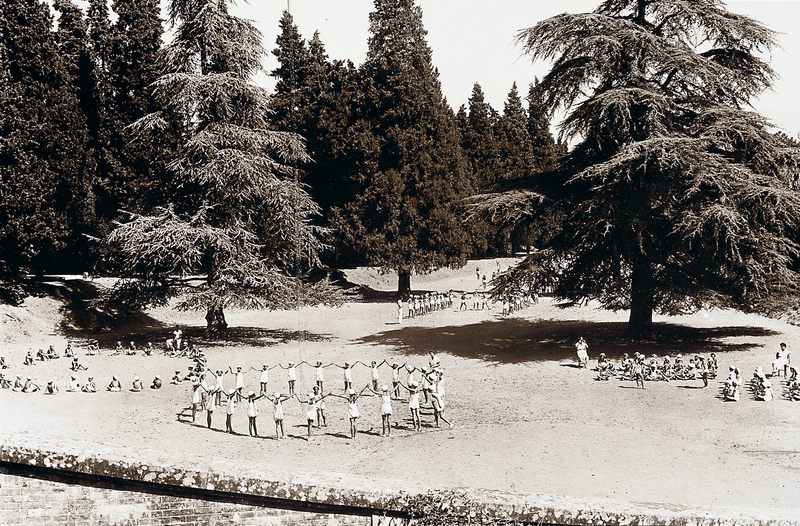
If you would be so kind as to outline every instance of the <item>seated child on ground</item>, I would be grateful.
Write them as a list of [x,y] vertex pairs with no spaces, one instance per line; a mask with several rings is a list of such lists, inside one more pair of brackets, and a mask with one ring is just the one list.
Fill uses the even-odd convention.
[[22,391],[22,392],[29,393],[38,391],[40,388],[37,384],[33,383],[32,380],[31,376],[28,376],[23,386]]
[[93,393],[97,391],[96,383],[94,381],[93,376],[89,376],[86,383],[82,388],[81,390],[84,392],[88,392]]
[[113,376],[111,381],[107,387],[107,390],[113,392],[118,392],[122,390],[121,384],[117,377],[118,376]]

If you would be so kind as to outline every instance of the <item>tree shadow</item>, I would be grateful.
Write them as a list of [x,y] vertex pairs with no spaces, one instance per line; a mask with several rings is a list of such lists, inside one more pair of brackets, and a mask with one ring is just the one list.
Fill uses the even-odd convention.
[[531,320],[513,318],[500,320],[488,320],[470,325],[428,328],[422,327],[404,327],[367,336],[356,342],[361,344],[395,346],[399,352],[408,356],[425,356],[432,350],[464,358],[480,359],[493,364],[506,364],[575,359],[575,343],[581,335],[589,342],[589,358],[594,361],[602,351],[610,359],[618,359],[625,353],[632,354],[637,352],[662,356],[666,354],[719,353],[748,350],[763,345],[755,342],[729,343],[723,339],[737,337],[761,337],[779,334],[774,331],[759,327],[741,326],[696,328],[678,324],[660,323],[654,324],[654,341],[641,342],[625,337],[626,322],[602,322]]
[[[61,331],[69,339],[97,340],[101,349],[114,348],[116,341],[133,341],[141,348],[151,341],[157,350],[162,350],[167,339],[172,337],[174,326],[165,324],[142,311],[122,311],[115,309],[104,309],[92,303],[100,294],[99,287],[90,281],[49,279],[40,285],[40,293],[62,301],[61,312],[62,316]],[[205,327],[200,325],[188,326],[181,325],[184,340],[203,346],[231,346],[236,345],[260,347],[267,347],[294,341],[326,342],[333,338],[329,335],[312,333],[305,331],[260,328],[256,327],[229,327],[225,335],[212,341],[205,338]]]
[[[346,278],[345,270],[333,269],[328,272],[328,277],[334,285],[340,288],[348,298],[348,300],[358,303],[395,303],[398,298],[397,291],[384,291],[376,290],[368,286],[351,282]],[[444,292],[444,290],[432,289],[411,289],[408,294],[425,294],[433,292]],[[407,309],[405,303],[403,308]]]

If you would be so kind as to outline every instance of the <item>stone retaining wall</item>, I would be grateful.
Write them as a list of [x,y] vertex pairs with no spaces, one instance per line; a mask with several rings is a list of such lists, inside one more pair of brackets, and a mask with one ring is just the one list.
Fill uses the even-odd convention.
[[0,475],[0,525],[85,526],[180,526],[184,525],[201,526],[231,525],[244,526],[367,526],[371,523],[369,518],[358,516],[346,516],[292,511],[235,504],[73,485],[10,475]]
[[617,500],[434,487],[394,480],[368,478],[352,474],[314,472],[297,468],[287,472],[255,462],[246,466],[236,465],[219,456],[210,459],[186,454],[178,458],[161,451],[68,440],[24,433],[10,435],[0,431],[0,472],[62,481],[74,477],[74,483],[175,497],[191,497],[200,501],[223,502],[361,516],[383,515],[400,518],[406,517],[406,505],[422,494],[446,490],[450,500],[443,506],[450,514],[537,523],[576,525],[588,524],[621,525],[740,526],[800,526],[800,508],[741,508],[687,507],[657,503],[636,503]]

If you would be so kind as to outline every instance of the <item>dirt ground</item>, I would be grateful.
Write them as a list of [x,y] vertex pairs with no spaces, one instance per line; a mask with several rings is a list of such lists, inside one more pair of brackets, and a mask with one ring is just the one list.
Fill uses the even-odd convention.
[[[261,399],[258,426],[262,438],[248,437],[246,409],[240,405],[234,417],[235,435],[224,433],[224,410],[216,410],[212,430],[205,428],[205,414],[198,414],[196,426],[175,416],[190,400],[190,383],[136,393],[129,391],[133,375],[139,375],[148,387],[155,373],[168,380],[176,368],[186,373],[191,360],[164,356],[85,356],[84,342],[94,336],[106,350],[117,341],[153,342],[160,349],[177,323],[191,341],[203,334],[203,315],[158,308],[123,320],[111,330],[97,327],[103,317],[85,315],[88,284],[79,280],[53,283],[57,298],[28,298],[22,308],[0,307],[0,353],[10,365],[5,376],[30,375],[40,386],[53,379],[61,390],[56,397],[0,390],[0,423],[7,429],[76,437],[99,442],[205,455],[210,459],[218,455],[250,465],[275,464],[427,483],[444,488],[468,487],[697,506],[796,507],[800,518],[800,405],[783,397],[783,378],[774,378],[776,400],[766,403],[757,401],[744,389],[739,403],[723,402],[719,391],[729,365],[737,365],[747,381],[757,365],[768,370],[780,342],[785,341],[800,361],[800,329],[781,321],[730,311],[711,311],[683,317],[657,318],[655,343],[637,345],[622,338],[627,315],[588,307],[559,309],[550,298],[504,319],[497,309],[459,312],[457,306],[398,324],[393,295],[397,277],[368,269],[345,270],[346,278],[365,295],[338,308],[318,307],[289,312],[228,311],[231,341],[219,345],[201,342],[211,369],[244,366],[247,389],[258,391],[259,366],[298,362],[391,361],[422,367],[432,349],[440,356],[446,379],[447,417],[455,424],[452,429],[433,429],[431,409],[423,409],[423,433],[410,431],[407,404],[396,400],[392,419],[397,427],[392,438],[380,437],[380,398],[361,397],[358,438],[350,440],[346,404],[338,398],[327,398],[328,428],[314,429],[315,441],[305,441],[305,414],[299,402],[286,402],[288,440],[277,441],[269,402]],[[575,342],[582,335],[588,342],[592,368],[600,351],[617,360],[623,352],[665,355],[717,352],[721,375],[703,391],[701,381],[649,382],[645,391],[624,380],[597,381],[595,371],[574,367]],[[89,367],[77,375],[82,383],[90,373],[105,387],[114,373],[123,380],[124,392],[67,393],[69,359],[63,358],[26,367],[22,365],[25,352],[52,344],[62,354],[68,340],[78,347],[81,362]],[[474,290],[477,286],[476,265],[491,273],[499,261],[486,260],[412,279],[414,290]],[[325,390],[342,393],[342,369],[328,367]],[[269,391],[287,392],[284,369],[272,369]],[[299,393],[315,382],[312,367],[299,367]],[[364,386],[371,378],[367,366],[354,368],[354,384]],[[381,366],[381,384],[391,380],[390,368]],[[502,270],[513,260],[499,260]]]

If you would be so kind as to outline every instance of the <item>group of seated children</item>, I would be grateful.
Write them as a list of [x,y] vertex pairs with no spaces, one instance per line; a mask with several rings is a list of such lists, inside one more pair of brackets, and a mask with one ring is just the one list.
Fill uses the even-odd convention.
[[[608,359],[604,353],[600,354],[597,363],[598,379],[605,380],[617,375],[624,379],[631,379],[652,381],[687,380],[695,379],[699,376],[705,380],[716,377],[718,365],[715,353],[711,353],[707,360],[703,355],[695,354],[685,363],[682,354],[678,354],[673,362],[669,355],[665,355],[660,363],[657,354],[652,354],[648,360],[644,354],[636,352],[632,358],[625,352],[618,366]],[[579,347],[579,364],[581,360],[581,352]],[[580,339],[577,345],[581,343]]]

